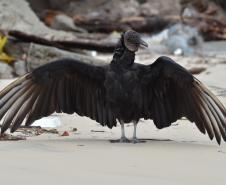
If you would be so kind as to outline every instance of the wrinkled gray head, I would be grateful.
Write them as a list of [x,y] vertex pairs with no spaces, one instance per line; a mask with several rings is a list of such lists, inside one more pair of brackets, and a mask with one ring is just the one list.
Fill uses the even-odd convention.
[[136,52],[139,48],[141,46],[148,47],[148,44],[141,39],[141,35],[138,33],[132,30],[129,30],[125,32],[124,35],[124,44],[127,49],[133,52]]

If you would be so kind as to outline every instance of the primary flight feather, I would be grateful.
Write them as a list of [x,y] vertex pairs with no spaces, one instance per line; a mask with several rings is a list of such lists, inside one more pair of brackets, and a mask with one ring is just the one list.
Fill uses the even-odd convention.
[[129,30],[122,35],[115,50],[111,63],[107,65],[94,65],[88,64],[72,59],[61,59],[44,65],[21,77],[9,85],[0,92],[0,120],[3,120],[1,131],[3,134],[9,127],[13,133],[24,121],[26,126],[31,125],[34,121],[43,117],[48,116],[55,112],[59,113],[61,112],[70,114],[75,113],[79,115],[88,117],[96,121],[102,125],[111,128],[117,124],[117,120],[121,123],[122,134],[120,142],[128,142],[124,132],[124,123],[134,122],[134,133],[132,141],[135,143],[139,141],[136,136],[136,127],[140,118],[152,119],[157,128],[161,129],[169,126],[182,117],[186,117],[190,121],[195,123],[198,128],[204,135],[206,132],[211,140],[215,137],[219,145],[222,138],[226,142],[226,110],[222,103],[199,81],[193,76],[188,71],[168,57],[159,57],[153,64],[145,65],[134,63],[135,57],[135,53],[141,45],[148,47],[137,32]]

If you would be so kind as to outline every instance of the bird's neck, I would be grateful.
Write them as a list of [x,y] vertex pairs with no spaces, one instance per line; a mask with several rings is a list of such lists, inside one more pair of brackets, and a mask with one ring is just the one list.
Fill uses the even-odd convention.
[[135,53],[130,51],[125,47],[123,39],[123,35],[118,42],[115,49],[113,57],[111,64],[112,67],[117,66],[117,68],[127,68],[133,65],[135,58]]
[[135,52],[132,52],[125,48],[126,47],[122,47],[120,48],[116,48],[115,50],[111,64],[112,66],[116,66],[120,67],[127,68],[131,67],[134,63],[135,57]]
[[126,49],[126,48],[123,41],[123,37],[121,37],[116,46],[115,51],[114,49],[113,61],[119,60],[122,56],[124,52]]

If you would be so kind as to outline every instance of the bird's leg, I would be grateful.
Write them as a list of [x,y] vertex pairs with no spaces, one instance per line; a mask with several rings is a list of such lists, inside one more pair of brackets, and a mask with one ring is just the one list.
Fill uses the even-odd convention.
[[121,125],[121,138],[116,140],[110,140],[111,143],[130,143],[130,140],[126,138],[125,133],[124,122],[120,120],[119,121]]
[[138,122],[136,121],[133,122],[134,126],[134,130],[133,134],[132,143],[135,143],[133,144],[138,143],[143,143],[147,141],[143,140],[139,140],[136,135],[137,126]]
[[132,141],[134,143],[139,143],[140,142],[137,137],[136,135],[137,123],[139,123],[134,121],[133,123],[134,125],[134,129]]
[[126,138],[125,133],[124,123],[120,121],[121,127],[121,135],[120,142],[122,143],[126,143],[131,142]]

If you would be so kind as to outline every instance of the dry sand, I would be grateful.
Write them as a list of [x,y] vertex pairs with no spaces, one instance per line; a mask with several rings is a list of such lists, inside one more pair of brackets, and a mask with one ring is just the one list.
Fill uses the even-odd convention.
[[[79,130],[76,132],[70,132],[70,137],[63,137],[53,134],[43,134],[39,136],[30,137],[23,141],[14,141],[0,142],[0,183],[9,185],[13,184],[34,185],[32,184],[75,185],[103,185],[114,185],[118,184],[131,185],[207,185],[226,185],[226,142],[219,147],[215,141],[210,141],[207,136],[200,134],[194,124],[190,123],[186,120],[179,120],[170,127],[162,130],[157,130],[151,121],[140,122],[138,129],[138,137],[147,139],[147,143],[135,144],[115,144],[109,142],[110,139],[116,139],[120,137],[120,128],[116,127],[111,130],[100,126],[94,121],[74,115],[66,115],[57,115],[63,124],[58,128],[60,131],[69,130],[75,127]],[[217,65],[208,69],[208,73],[203,73],[198,77],[216,93],[221,95],[219,98],[226,104],[226,72],[226,65]],[[127,137],[131,137],[133,128],[132,125],[127,125],[126,130]],[[2,88],[8,81],[1,80],[0,85]],[[100,131],[102,132],[93,132],[90,130]]]

